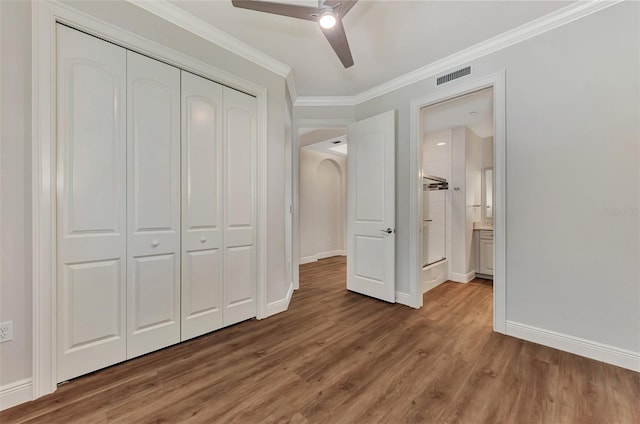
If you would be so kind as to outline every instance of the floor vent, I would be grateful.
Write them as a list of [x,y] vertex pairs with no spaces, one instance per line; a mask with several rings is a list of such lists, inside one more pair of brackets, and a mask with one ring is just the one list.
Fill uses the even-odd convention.
[[464,68],[463,68],[437,78],[437,85],[440,85],[448,82],[462,77],[470,74],[471,72],[471,68],[472,67],[468,66]]

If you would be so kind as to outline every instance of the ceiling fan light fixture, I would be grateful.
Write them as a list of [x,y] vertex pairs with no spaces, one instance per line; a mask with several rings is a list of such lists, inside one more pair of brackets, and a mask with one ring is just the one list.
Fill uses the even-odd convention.
[[337,18],[336,14],[332,11],[324,11],[320,16],[318,20],[319,25],[323,28],[327,29],[331,29],[335,26],[337,22]]

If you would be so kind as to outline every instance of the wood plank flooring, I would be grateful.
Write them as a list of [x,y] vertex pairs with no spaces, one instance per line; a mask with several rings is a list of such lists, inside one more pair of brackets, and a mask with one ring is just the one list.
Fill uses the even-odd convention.
[[289,311],[262,321],[249,321],[71,381],[59,387],[56,393],[0,413],[0,423],[434,423],[623,423],[640,423],[640,374],[492,332],[492,288],[490,282],[478,279],[466,285],[448,282],[427,293],[420,311],[371,299],[345,290],[345,259],[336,257],[301,266],[300,290],[294,294]]

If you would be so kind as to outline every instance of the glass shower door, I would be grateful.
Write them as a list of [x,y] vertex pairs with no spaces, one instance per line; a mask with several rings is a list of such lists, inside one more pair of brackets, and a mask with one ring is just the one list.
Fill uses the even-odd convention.
[[446,259],[446,191],[448,187],[446,180],[436,177],[424,177],[423,214],[423,268]]

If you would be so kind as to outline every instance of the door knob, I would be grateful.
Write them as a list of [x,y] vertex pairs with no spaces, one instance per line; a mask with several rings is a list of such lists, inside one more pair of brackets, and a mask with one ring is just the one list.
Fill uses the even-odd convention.
[[200,240],[201,243],[206,243],[207,239],[208,238],[202,237]]
[[151,244],[152,247],[156,247],[159,246],[160,242],[156,240],[154,240]]
[[390,234],[394,232],[395,231],[390,228],[386,228],[388,229],[379,230],[385,233]]

